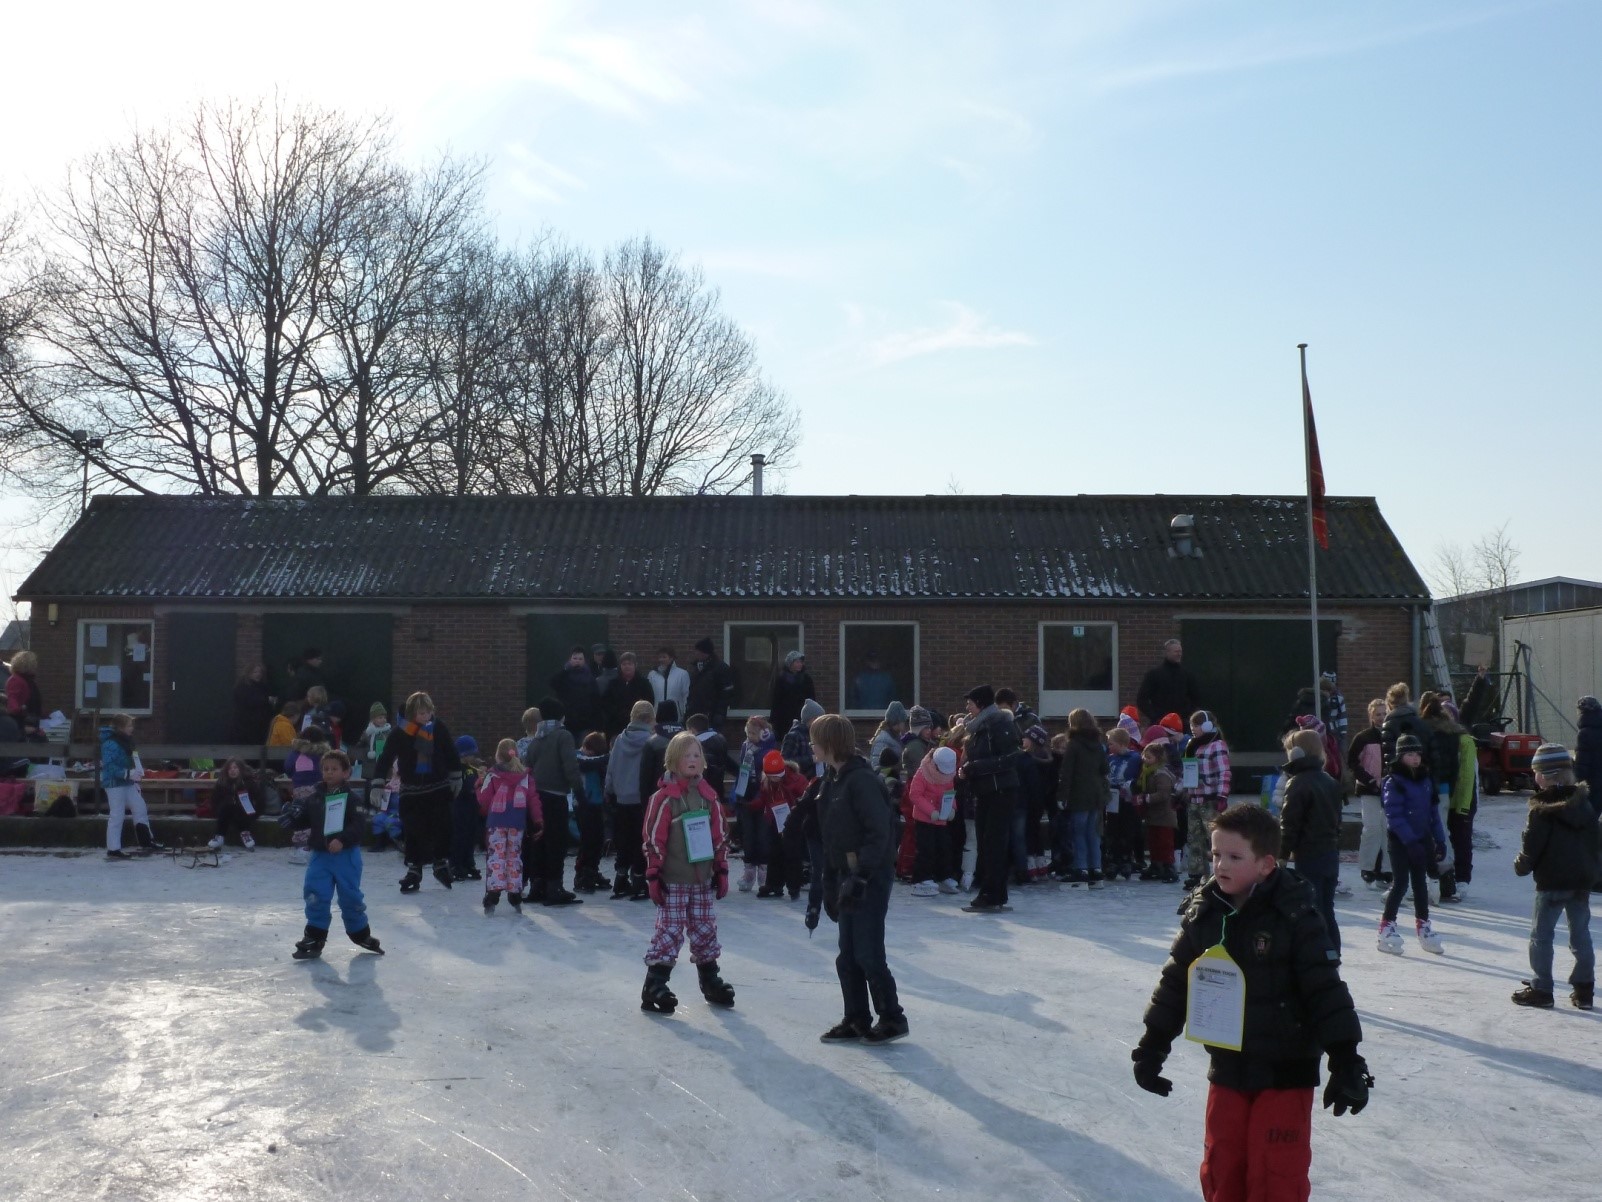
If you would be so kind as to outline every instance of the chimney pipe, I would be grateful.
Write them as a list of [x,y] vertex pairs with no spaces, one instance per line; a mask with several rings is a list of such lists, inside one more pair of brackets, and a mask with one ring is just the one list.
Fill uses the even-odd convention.
[[751,454],[752,478],[752,495],[758,497],[763,496],[763,475],[766,458],[762,453]]

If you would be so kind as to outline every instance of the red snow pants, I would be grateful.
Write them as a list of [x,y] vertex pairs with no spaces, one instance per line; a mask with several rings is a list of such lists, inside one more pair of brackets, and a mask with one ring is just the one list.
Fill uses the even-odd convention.
[[1205,1123],[1205,1153],[1199,1174],[1205,1202],[1307,1202],[1310,1196],[1309,1174],[1311,1159],[1310,1130],[1314,1088],[1268,1089],[1249,1093],[1212,1084],[1209,1089]]

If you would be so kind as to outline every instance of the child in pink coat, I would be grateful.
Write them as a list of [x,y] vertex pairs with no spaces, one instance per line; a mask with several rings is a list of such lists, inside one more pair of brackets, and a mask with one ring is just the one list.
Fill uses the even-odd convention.
[[908,785],[908,796],[915,828],[916,854],[913,876],[912,896],[929,897],[942,893],[955,894],[959,887],[950,868],[950,840],[943,828],[955,815],[955,779],[958,765],[956,752],[948,747],[940,747],[924,757]]
[[530,788],[527,770],[517,757],[516,742],[504,738],[497,744],[494,767],[480,779],[477,793],[479,810],[485,816],[488,857],[483,907],[487,914],[495,910],[503,891],[514,910],[521,908],[523,875],[521,851],[525,836],[538,839],[543,827],[543,809],[537,790]]

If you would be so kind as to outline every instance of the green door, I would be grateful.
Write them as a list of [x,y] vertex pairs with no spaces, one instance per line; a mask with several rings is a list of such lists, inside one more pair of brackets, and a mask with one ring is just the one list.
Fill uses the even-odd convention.
[[605,614],[561,613],[557,614],[531,614],[526,617],[526,705],[533,706],[550,693],[550,679],[561,670],[574,646],[583,646],[587,651],[596,643],[609,643],[609,620]]
[[236,681],[236,615],[229,613],[173,613],[167,619],[166,661],[168,669],[169,704],[166,730],[168,743],[226,744],[232,741],[233,691]]
[[[1312,659],[1309,623],[1301,620],[1239,618],[1188,619],[1181,623],[1185,665],[1196,677],[1204,707],[1216,713],[1231,749],[1240,752],[1278,752],[1281,728],[1294,707],[1298,691],[1312,683]],[[1337,670],[1336,653],[1341,624],[1338,619],[1320,620],[1320,667],[1327,671]]]
[[[289,662],[298,661],[304,649],[316,647],[324,653],[323,671],[331,700],[343,701],[347,710],[343,725],[348,738],[357,738],[366,726],[368,709],[375,702],[384,702],[394,714],[398,698],[393,695],[392,646],[392,615],[380,613],[314,612],[268,614],[263,617],[263,655],[274,695],[285,697],[289,687]],[[407,688],[427,688],[427,682],[419,682]]]

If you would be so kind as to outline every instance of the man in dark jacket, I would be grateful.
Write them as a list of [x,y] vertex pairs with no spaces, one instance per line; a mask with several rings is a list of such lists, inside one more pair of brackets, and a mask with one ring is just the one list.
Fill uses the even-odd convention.
[[1147,726],[1158,723],[1166,714],[1175,713],[1188,722],[1190,714],[1203,707],[1200,691],[1195,678],[1182,664],[1183,648],[1179,639],[1169,639],[1164,645],[1164,660],[1145,674],[1137,692],[1136,703]]
[[323,655],[320,649],[315,647],[308,647],[303,651],[300,662],[295,668],[291,688],[291,699],[303,700],[310,688],[320,685],[326,687],[326,682],[323,671]]
[[705,764],[703,778],[721,799],[727,796],[727,775],[732,764],[727,741],[719,730],[711,726],[709,718],[702,714],[692,714],[684,727],[696,736],[702,747]]
[[773,681],[770,700],[770,721],[775,734],[781,739],[799,717],[804,703],[817,697],[814,682],[807,671],[804,656],[799,650],[793,650],[785,655],[783,667]]
[[568,838],[569,796],[576,798],[583,796],[584,784],[578,762],[575,739],[565,722],[562,702],[555,698],[545,698],[538,703],[542,721],[528,739],[523,759],[540,798],[544,817],[543,832],[539,840],[537,860],[531,868],[529,858],[525,856],[526,874],[537,887],[531,889],[530,900],[537,900],[550,907],[583,903],[563,885]]
[[635,703],[642,700],[654,704],[654,691],[648,679],[638,671],[637,659],[632,652],[624,652],[619,659],[617,672],[604,689],[602,703],[604,729],[610,743],[629,723],[631,712]]
[[1571,1004],[1588,1011],[1594,1004],[1595,957],[1589,930],[1591,889],[1599,874],[1599,827],[1586,786],[1577,782],[1569,752],[1559,744],[1544,744],[1536,751],[1531,764],[1537,788],[1529,803],[1529,812],[1514,870],[1519,877],[1534,874],[1537,900],[1528,948],[1533,978],[1511,996],[1516,1005],[1540,1008],[1553,1007],[1553,941],[1558,917],[1566,915],[1576,964],[1569,978],[1572,987]]
[[1385,772],[1389,774],[1395,760],[1397,740],[1404,735],[1413,735],[1423,746],[1423,766],[1427,772],[1431,767],[1430,751],[1433,732],[1420,716],[1411,701],[1410,687],[1405,683],[1399,682],[1390,687],[1386,695],[1387,715],[1381,730]]
[[[864,1041],[877,1044],[904,1038],[909,1029],[884,950],[885,921],[894,878],[894,849],[892,835],[892,805],[882,779],[856,751],[855,731],[849,720],[835,714],[818,718],[811,733],[816,756],[827,769],[819,805],[827,913],[839,924],[839,952],[835,963],[842,990],[844,1018],[821,1037],[824,1042]],[[870,1001],[879,1021],[870,1026]]]
[[563,708],[563,723],[575,740],[592,731],[602,728],[600,693],[595,674],[589,663],[588,654],[582,646],[574,646],[566,663],[550,680],[549,685],[552,694]]
[[1587,786],[1593,808],[1602,816],[1602,702],[1593,696],[1586,696],[1579,699],[1575,767],[1577,781]]
[[987,684],[975,688],[965,697],[967,742],[961,774],[975,797],[977,848],[975,871],[976,898],[964,911],[971,913],[996,913],[1008,908],[1008,857],[1013,811],[1019,802],[1020,780],[1016,764],[1025,754],[1013,716],[996,705],[994,690]]
[[1300,730],[1287,739],[1287,760],[1282,770],[1288,779],[1281,814],[1281,839],[1279,857],[1282,862],[1294,861],[1297,872],[1312,884],[1335,951],[1341,950],[1341,940],[1333,906],[1339,870],[1339,839],[1342,822],[1343,793],[1340,783],[1325,770],[1323,739],[1313,730]]
[[690,672],[689,714],[705,714],[714,729],[720,729],[726,723],[729,709],[735,695],[735,684],[733,672],[729,665],[718,658],[710,638],[702,638],[694,646],[695,660]]

